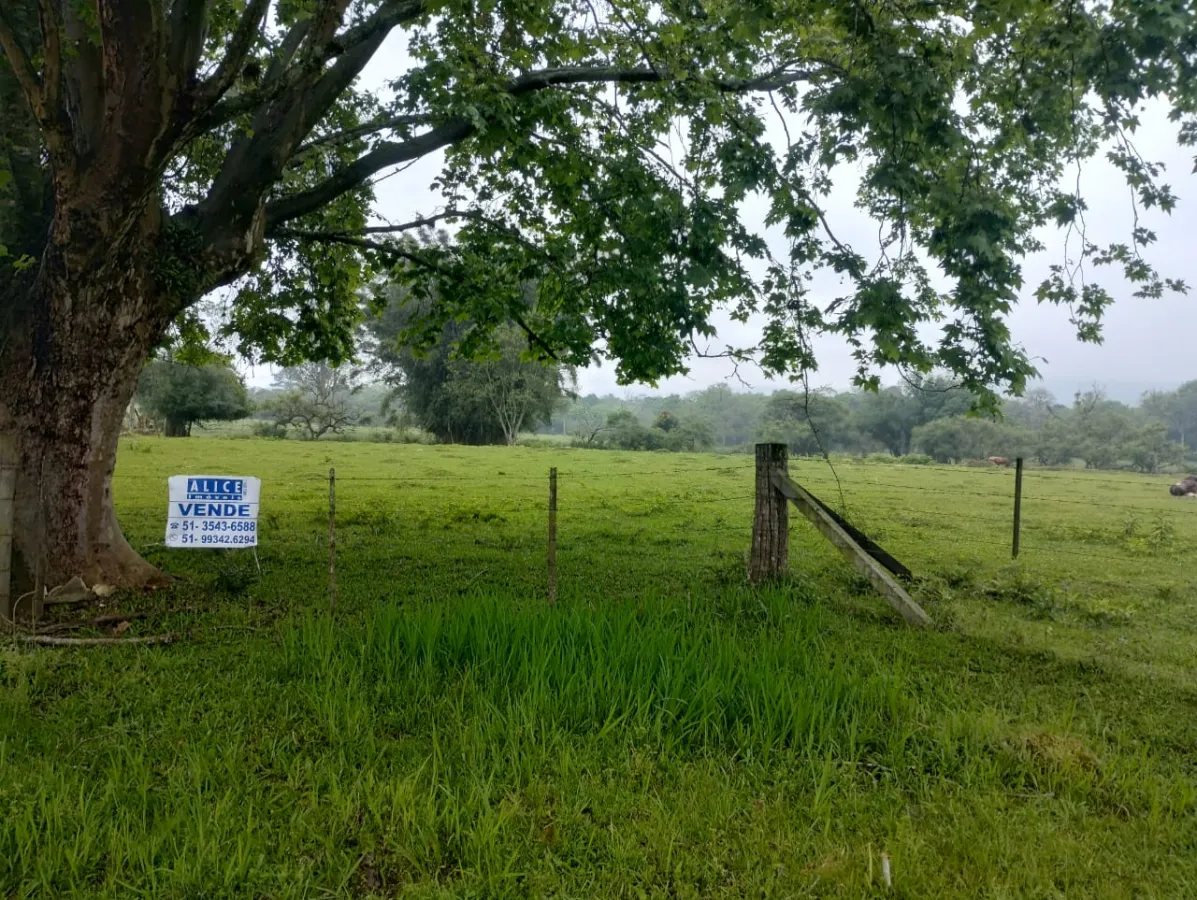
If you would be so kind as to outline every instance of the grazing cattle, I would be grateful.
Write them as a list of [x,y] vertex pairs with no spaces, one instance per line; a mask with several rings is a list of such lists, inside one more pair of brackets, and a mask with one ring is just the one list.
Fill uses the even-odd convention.
[[1170,486],[1170,492],[1173,496],[1186,497],[1197,499],[1197,476],[1189,476],[1181,481]]
[[993,463],[995,465],[1003,467],[1009,467],[1010,461],[1008,458],[995,456],[992,456],[987,458],[989,462]]

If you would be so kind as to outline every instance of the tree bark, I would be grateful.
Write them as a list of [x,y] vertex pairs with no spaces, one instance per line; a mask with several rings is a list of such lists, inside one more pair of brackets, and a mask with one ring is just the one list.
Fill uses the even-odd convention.
[[112,480],[121,425],[144,361],[170,321],[168,306],[156,299],[148,258],[139,259],[125,247],[113,247],[98,267],[79,271],[54,251],[53,237],[38,275],[21,305],[22,315],[0,343],[0,430],[17,435],[20,457],[15,495],[14,590],[29,591],[39,557],[43,562],[47,590],[80,575],[86,584],[138,587],[167,583],[168,578],[134,552],[120,529],[113,505]]
[[756,485],[753,528],[749,566],[749,578],[752,583],[761,584],[783,575],[788,569],[788,501],[772,483],[773,472],[785,473],[787,469],[787,445],[775,443],[757,443],[756,448]]

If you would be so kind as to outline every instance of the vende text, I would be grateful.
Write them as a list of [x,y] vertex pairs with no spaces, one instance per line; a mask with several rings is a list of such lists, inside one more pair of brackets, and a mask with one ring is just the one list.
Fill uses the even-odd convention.
[[240,505],[231,503],[177,503],[178,515],[182,517],[201,517],[205,516],[228,517],[251,517],[251,504]]

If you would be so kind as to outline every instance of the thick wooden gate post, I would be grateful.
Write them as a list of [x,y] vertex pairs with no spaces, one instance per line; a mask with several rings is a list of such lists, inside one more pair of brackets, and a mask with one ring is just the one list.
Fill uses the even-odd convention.
[[787,474],[787,445],[778,443],[761,443],[756,445],[756,491],[751,554],[749,564],[749,578],[752,583],[758,584],[780,576],[788,570],[788,500],[773,484],[773,472]]
[[13,539],[14,504],[16,477],[16,471],[18,463],[16,440],[14,436],[0,435],[0,619],[12,621],[14,614],[11,593],[11,562]]

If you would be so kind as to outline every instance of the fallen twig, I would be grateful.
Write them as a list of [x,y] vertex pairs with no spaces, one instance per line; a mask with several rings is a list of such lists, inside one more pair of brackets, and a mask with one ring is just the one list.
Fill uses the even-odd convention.
[[30,635],[24,634],[18,634],[18,638],[27,643],[50,646],[77,647],[111,646],[139,644],[143,645],[152,644],[169,644],[178,639],[179,635],[175,632],[166,634],[127,638],[76,638],[37,634]]
[[156,614],[147,611],[99,616],[94,618],[56,623],[40,629],[39,633],[45,635],[51,634],[83,627],[94,627],[112,624],[117,624],[124,621],[146,618]]

